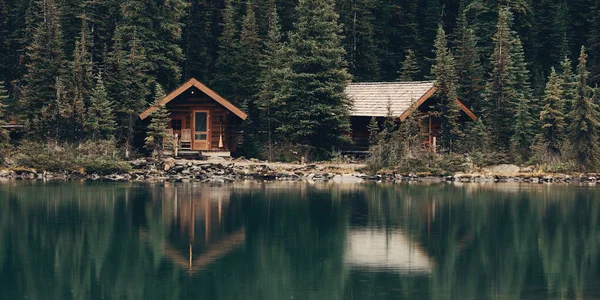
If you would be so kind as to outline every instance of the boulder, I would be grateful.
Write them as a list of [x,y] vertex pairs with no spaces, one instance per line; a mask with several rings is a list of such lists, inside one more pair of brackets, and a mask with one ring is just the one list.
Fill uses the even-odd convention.
[[351,175],[335,175],[331,180],[336,183],[362,183],[364,180],[361,178]]

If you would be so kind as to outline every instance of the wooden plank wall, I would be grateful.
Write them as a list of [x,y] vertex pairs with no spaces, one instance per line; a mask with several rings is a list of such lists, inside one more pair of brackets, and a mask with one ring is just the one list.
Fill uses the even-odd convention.
[[[181,99],[176,99],[166,105],[173,116],[184,114],[186,117],[185,124],[186,128],[193,128],[192,110],[208,110],[210,113],[210,126],[211,134],[210,134],[212,150],[222,150],[235,152],[237,144],[237,126],[240,122],[236,122],[237,117],[228,110],[212,99],[196,97],[187,100]],[[223,148],[219,148],[219,140],[222,133],[223,135]]]

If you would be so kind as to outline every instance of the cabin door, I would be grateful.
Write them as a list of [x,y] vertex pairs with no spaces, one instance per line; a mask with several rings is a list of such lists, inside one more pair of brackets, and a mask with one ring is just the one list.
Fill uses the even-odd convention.
[[209,122],[210,116],[209,111],[203,110],[194,110],[193,113],[193,150],[210,150],[211,145],[210,140],[210,129]]

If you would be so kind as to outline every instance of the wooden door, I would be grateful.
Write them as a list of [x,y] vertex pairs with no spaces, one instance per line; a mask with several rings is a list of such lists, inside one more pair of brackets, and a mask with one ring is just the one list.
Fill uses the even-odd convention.
[[192,133],[193,140],[193,150],[210,150],[211,146],[210,135],[210,128],[209,124],[210,119],[210,115],[209,111],[205,110],[193,110],[193,135]]

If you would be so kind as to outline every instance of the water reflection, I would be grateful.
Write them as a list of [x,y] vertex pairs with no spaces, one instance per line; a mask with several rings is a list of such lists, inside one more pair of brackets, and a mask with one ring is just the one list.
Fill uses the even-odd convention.
[[0,186],[0,299],[191,299],[491,299],[600,299],[600,218],[600,189],[593,187],[525,185],[316,185],[242,184],[219,186],[185,184],[81,184],[8,182]]
[[388,271],[409,274],[431,273],[433,268],[433,263],[425,250],[399,230],[388,232],[381,230],[351,230],[348,239],[347,253],[345,258],[350,267],[364,270],[381,271]]

